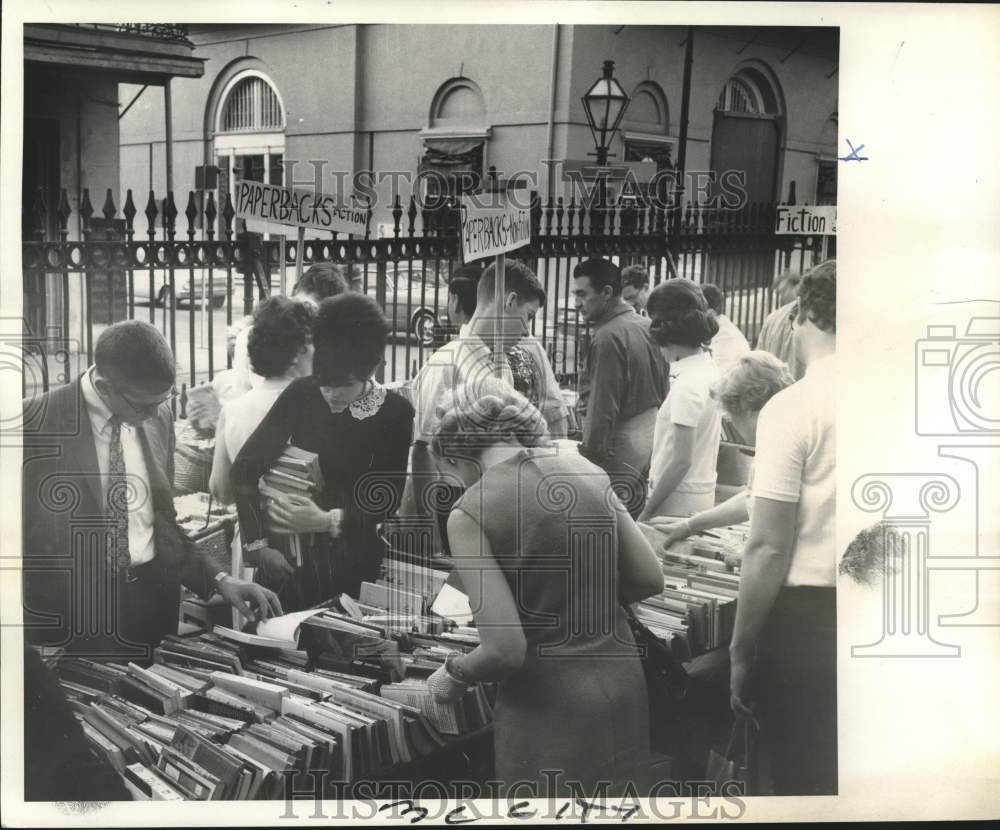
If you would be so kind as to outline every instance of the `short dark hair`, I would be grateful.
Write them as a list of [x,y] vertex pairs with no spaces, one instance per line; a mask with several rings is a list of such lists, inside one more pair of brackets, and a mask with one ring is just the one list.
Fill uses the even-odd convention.
[[709,307],[718,314],[723,313],[725,297],[723,290],[714,284],[710,283],[704,283],[701,287],[703,295]]
[[798,318],[800,322],[808,320],[825,332],[836,333],[836,260],[827,260],[803,275],[800,285],[798,301],[799,305]]
[[[534,272],[524,263],[516,259],[506,257],[504,271],[506,292],[515,292],[521,305],[531,300],[538,300],[540,307],[546,303],[546,293]],[[478,285],[477,298],[479,303],[485,304],[493,301],[495,288],[495,265],[491,264],[483,271]]]
[[364,294],[350,292],[321,301],[313,326],[314,357],[313,362],[313,375],[323,386],[341,386],[353,381],[366,380],[384,359],[390,328],[388,321],[375,300]]
[[622,274],[617,265],[605,258],[591,258],[577,264],[573,272],[573,278],[587,277],[595,290],[599,291],[606,286],[612,286],[612,296],[620,296],[622,287]]
[[309,294],[321,301],[324,299],[345,293],[350,290],[350,285],[340,266],[333,263],[321,262],[309,267],[295,286],[293,294]]
[[171,349],[161,333],[150,323],[138,320],[125,320],[109,326],[98,338],[94,352],[95,365],[100,375],[115,384],[124,384],[153,392],[159,392],[173,385],[176,379],[176,363]]
[[286,372],[302,350],[311,341],[311,328],[316,312],[308,303],[280,296],[272,296],[259,305],[254,314],[254,321],[248,336],[247,346],[249,359],[254,372],[265,378],[278,377]]
[[637,289],[641,289],[649,285],[650,280],[647,269],[643,265],[634,264],[628,266],[621,271],[621,278],[622,286],[629,285]]
[[449,294],[457,297],[459,308],[467,318],[472,316],[477,307],[478,279],[461,276],[452,276],[448,286]]
[[456,267],[451,273],[450,279],[462,278],[471,279],[477,283],[486,267],[481,261],[462,264]]
[[647,311],[651,320],[650,332],[655,342],[663,346],[678,345],[696,347],[711,340],[718,333],[719,327],[715,314],[709,307],[699,286],[691,280],[679,278],[663,281],[651,292],[647,305]]

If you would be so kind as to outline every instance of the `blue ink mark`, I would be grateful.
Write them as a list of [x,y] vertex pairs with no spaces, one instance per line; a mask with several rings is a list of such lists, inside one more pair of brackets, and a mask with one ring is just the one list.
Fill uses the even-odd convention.
[[851,151],[848,155],[839,157],[839,160],[844,161],[863,161],[868,160],[869,157],[859,155],[860,151],[864,148],[865,144],[860,144],[856,149],[849,139],[845,139]]

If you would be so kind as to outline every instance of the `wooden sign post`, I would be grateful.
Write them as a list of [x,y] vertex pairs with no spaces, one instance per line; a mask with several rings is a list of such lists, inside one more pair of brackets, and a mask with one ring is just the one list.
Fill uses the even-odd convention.
[[505,299],[505,264],[507,252],[530,244],[530,215],[528,209],[509,205],[502,190],[495,191],[462,197],[460,208],[460,239],[463,262],[467,263],[490,256],[494,258],[495,281],[494,288],[494,303],[497,315],[494,334],[494,362],[496,375],[502,378],[504,357],[503,342],[503,328],[499,318]]
[[295,276],[296,286],[301,279],[303,271],[304,244],[305,236],[305,227],[300,225],[297,229],[296,258],[296,267]]

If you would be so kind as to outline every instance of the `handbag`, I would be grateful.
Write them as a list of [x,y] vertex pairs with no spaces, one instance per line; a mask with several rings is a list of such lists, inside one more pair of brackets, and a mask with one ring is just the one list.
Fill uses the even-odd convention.
[[759,726],[754,719],[738,717],[733,726],[728,744],[725,751],[721,753],[715,749],[710,750],[706,770],[706,778],[715,783],[717,794],[725,792],[732,794],[732,782],[736,782],[740,787],[740,795],[754,795],[755,778],[752,761],[753,752],[758,736]]

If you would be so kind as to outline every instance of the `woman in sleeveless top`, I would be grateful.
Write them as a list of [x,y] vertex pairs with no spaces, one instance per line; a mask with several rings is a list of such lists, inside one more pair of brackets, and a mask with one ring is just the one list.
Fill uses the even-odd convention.
[[496,775],[506,786],[527,781],[536,788],[529,793],[520,783],[517,795],[594,794],[606,781],[610,792],[620,792],[631,782],[640,789],[649,766],[649,715],[644,675],[621,603],[633,603],[662,590],[662,572],[651,548],[611,488],[605,472],[575,452],[549,445],[543,416],[522,395],[499,383],[486,394],[464,395],[462,386],[444,406],[432,448],[443,477],[467,488],[450,514],[447,530],[456,569],[470,601],[482,643],[468,655],[453,654],[429,683],[440,698],[457,697],[470,682],[499,682],[494,724]]

